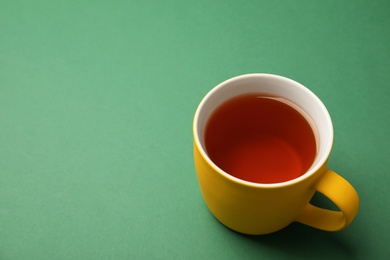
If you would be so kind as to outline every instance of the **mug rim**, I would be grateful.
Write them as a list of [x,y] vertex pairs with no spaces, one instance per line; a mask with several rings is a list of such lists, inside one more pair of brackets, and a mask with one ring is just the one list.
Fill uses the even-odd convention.
[[[323,103],[313,92],[303,85],[298,82],[286,77],[274,74],[262,73],[252,73],[250,74],[244,74],[230,78],[220,83],[213,88],[203,97],[196,110],[193,122],[193,130],[194,140],[196,147],[207,164],[220,174],[232,181],[240,184],[246,186],[261,188],[274,188],[290,186],[300,182],[316,173],[322,166],[326,164],[332,148],[334,135],[333,130],[333,125],[328,111]],[[260,183],[243,180],[232,175],[222,169],[211,160],[205,150],[199,138],[198,126],[200,113],[202,108],[206,102],[213,94],[232,82],[246,78],[253,78],[261,77],[276,78],[274,79],[288,81],[299,87],[314,99],[322,111],[325,116],[330,129],[329,135],[329,142],[325,144],[325,151],[322,156],[313,166],[299,177],[286,181],[274,183]]]

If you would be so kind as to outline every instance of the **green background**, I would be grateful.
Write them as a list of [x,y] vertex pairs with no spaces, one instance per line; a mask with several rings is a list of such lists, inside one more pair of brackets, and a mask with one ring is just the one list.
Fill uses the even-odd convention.
[[[328,258],[385,259],[390,257],[389,195],[390,173],[389,143],[390,123],[390,1],[115,1],[0,1],[0,259],[277,259]],[[230,231],[214,219],[203,202],[193,165],[192,152],[192,118],[199,101],[211,88],[230,77],[253,72],[274,73],[294,79],[308,87],[321,98],[332,116],[335,132],[334,148],[328,165],[347,179],[360,194],[361,206],[355,221],[345,230],[335,233],[324,232],[294,223],[283,230],[267,236],[246,236]],[[316,203],[328,204],[326,200],[318,198]]]

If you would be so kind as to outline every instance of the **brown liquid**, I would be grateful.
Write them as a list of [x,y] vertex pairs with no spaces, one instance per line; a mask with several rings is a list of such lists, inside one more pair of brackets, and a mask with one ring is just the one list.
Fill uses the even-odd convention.
[[205,131],[205,146],[210,159],[220,168],[231,175],[243,180],[259,183],[277,183],[287,181],[298,177],[305,173],[311,166],[316,155],[316,142],[314,133],[310,125],[303,115],[280,98],[267,96],[262,94],[253,93],[236,97],[224,103],[216,109],[207,123]]

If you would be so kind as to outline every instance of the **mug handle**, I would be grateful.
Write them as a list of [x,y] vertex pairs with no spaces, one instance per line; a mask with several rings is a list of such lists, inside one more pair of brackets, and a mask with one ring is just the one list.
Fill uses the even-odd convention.
[[315,206],[309,203],[307,204],[302,212],[295,221],[315,228],[327,231],[338,231],[343,229],[351,223],[356,215],[359,207],[359,198],[356,191],[349,182],[332,170],[327,169],[324,175],[314,186],[315,190],[323,194],[335,204],[340,210],[340,211],[329,210]]

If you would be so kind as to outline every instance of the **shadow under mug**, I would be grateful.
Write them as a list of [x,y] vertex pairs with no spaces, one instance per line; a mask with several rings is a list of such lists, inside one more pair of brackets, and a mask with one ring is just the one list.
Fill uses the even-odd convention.
[[[331,119],[326,108],[317,96],[304,86],[288,78],[270,74],[247,74],[230,79],[213,88],[201,101],[195,113],[193,124],[194,148],[194,161],[199,183],[203,197],[209,209],[216,218],[226,226],[240,233],[256,235],[272,233],[281,229],[293,222],[299,222],[325,231],[338,231],[348,226],[353,220],[359,208],[359,198],[357,193],[349,182],[326,166],[333,142],[333,128]],[[312,120],[316,129],[317,153],[314,163],[303,175],[292,180],[278,183],[264,184],[246,181],[235,177],[224,171],[210,159],[205,148],[204,137],[205,127],[210,116],[221,104],[232,98],[247,93],[265,93],[287,99],[305,111]],[[315,192],[319,192],[329,198],[340,210],[329,210],[312,205],[310,201]]]

